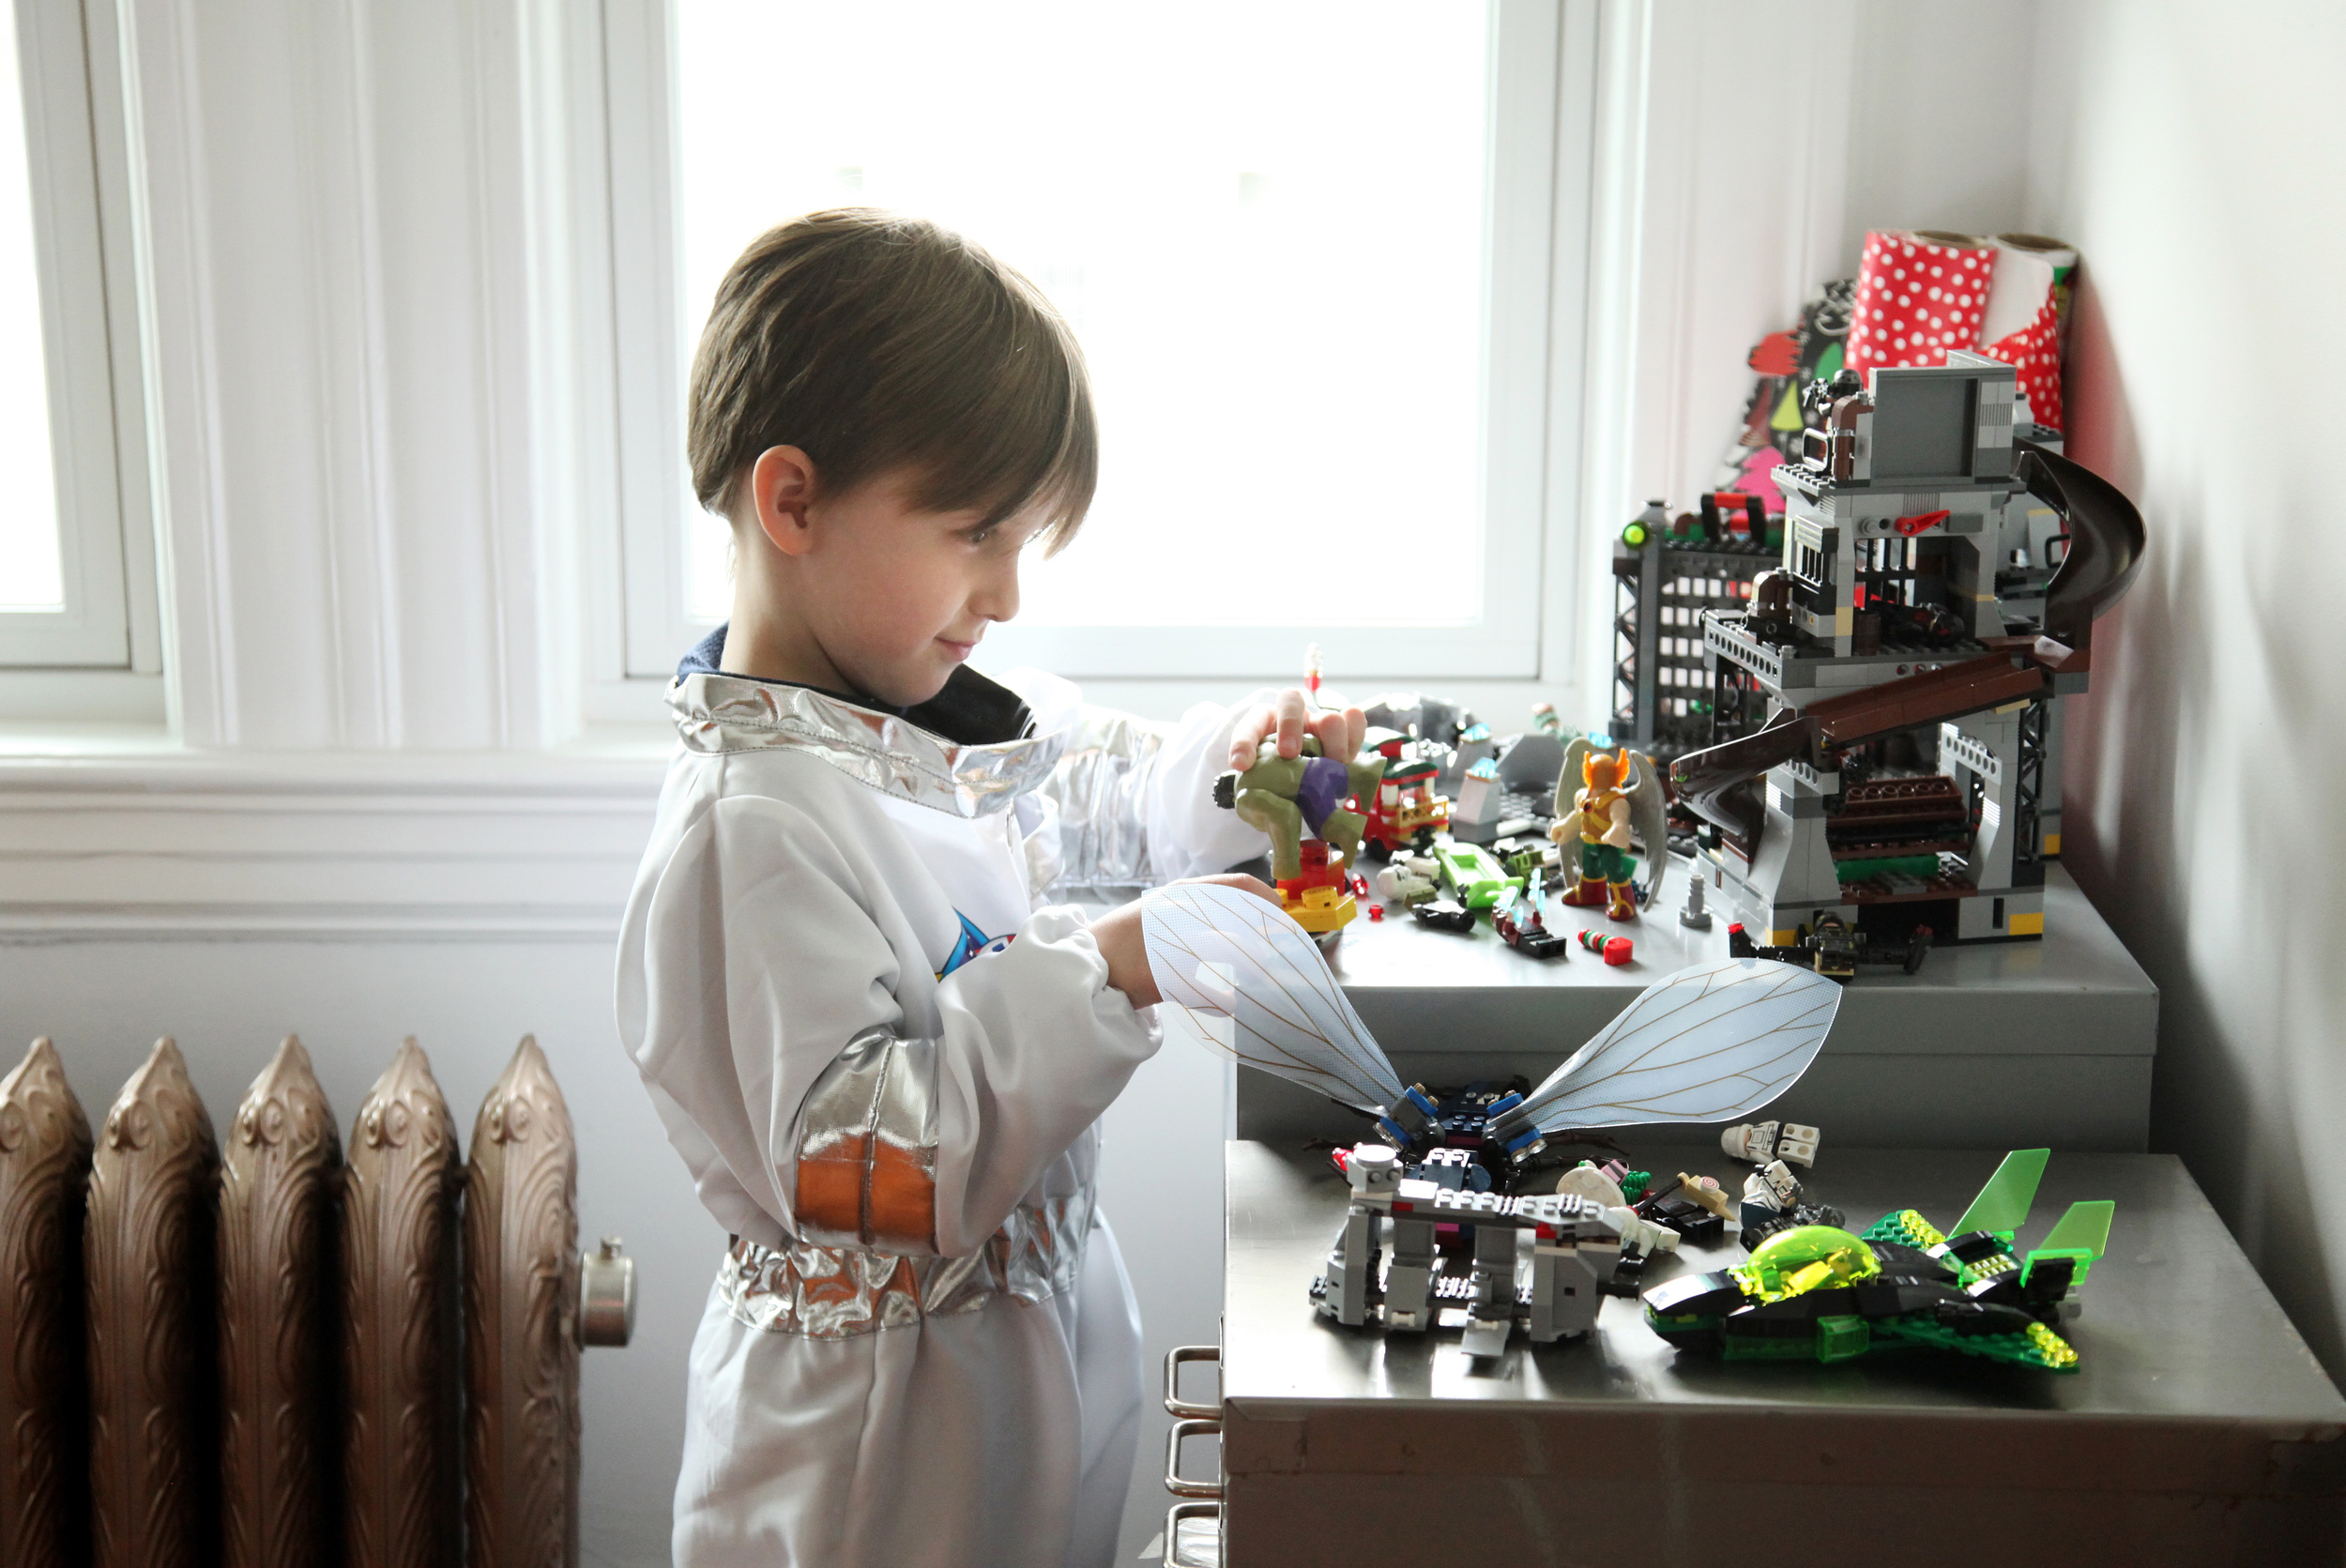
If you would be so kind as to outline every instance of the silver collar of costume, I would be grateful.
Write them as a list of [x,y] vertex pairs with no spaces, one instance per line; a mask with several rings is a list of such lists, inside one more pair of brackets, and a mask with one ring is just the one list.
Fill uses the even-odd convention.
[[902,799],[966,818],[995,814],[1044,780],[1068,744],[1064,731],[990,745],[958,745],[936,736],[899,717],[858,706],[810,689],[697,671],[674,683],[666,696],[686,749],[708,755],[785,749],[814,755],[870,787]]

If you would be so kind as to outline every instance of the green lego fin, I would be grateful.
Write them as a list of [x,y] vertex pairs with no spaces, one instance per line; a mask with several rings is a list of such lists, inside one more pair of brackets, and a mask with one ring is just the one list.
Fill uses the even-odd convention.
[[2053,1252],[2067,1250],[2088,1251],[2097,1260],[2105,1254],[2115,1204],[2110,1200],[2074,1202],[2041,1242],[2035,1251]]
[[2049,1148],[2010,1151],[1961,1218],[1946,1233],[1952,1237],[1982,1229],[2009,1236],[2025,1222],[2049,1153]]

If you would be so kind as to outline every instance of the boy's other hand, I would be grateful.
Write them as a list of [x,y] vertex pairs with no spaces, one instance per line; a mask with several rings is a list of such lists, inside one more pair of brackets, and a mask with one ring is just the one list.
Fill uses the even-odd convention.
[[1292,688],[1280,693],[1272,704],[1258,704],[1245,713],[1233,730],[1229,767],[1242,770],[1255,765],[1260,743],[1275,734],[1279,756],[1291,759],[1300,754],[1302,737],[1307,733],[1318,737],[1325,755],[1348,762],[1357,754],[1367,728],[1363,711],[1356,707],[1314,708],[1307,693]]
[[[1092,922],[1089,930],[1108,967],[1108,985],[1124,993],[1135,1009],[1154,1005],[1163,1000],[1147,958],[1139,900],[1120,906]],[[1259,879],[1241,873],[1181,879],[1185,882],[1215,883],[1251,892],[1277,905],[1281,902],[1276,891]]]

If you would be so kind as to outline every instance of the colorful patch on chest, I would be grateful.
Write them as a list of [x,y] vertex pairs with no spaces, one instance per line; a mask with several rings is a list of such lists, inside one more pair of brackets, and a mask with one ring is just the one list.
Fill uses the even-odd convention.
[[988,937],[967,915],[956,912],[961,927],[943,967],[936,972],[939,980],[979,956],[1006,950],[1015,938],[1015,933],[997,937]]

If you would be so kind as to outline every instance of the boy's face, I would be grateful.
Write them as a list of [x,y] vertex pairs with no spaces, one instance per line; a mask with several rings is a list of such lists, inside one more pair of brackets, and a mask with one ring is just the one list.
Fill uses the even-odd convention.
[[883,476],[834,499],[809,502],[806,517],[812,546],[799,560],[806,629],[849,688],[893,706],[909,706],[937,695],[957,665],[968,658],[991,623],[1011,619],[1019,608],[1017,571],[1022,550],[1045,520],[1038,510],[989,525],[979,513],[925,511],[913,499],[911,476]]

